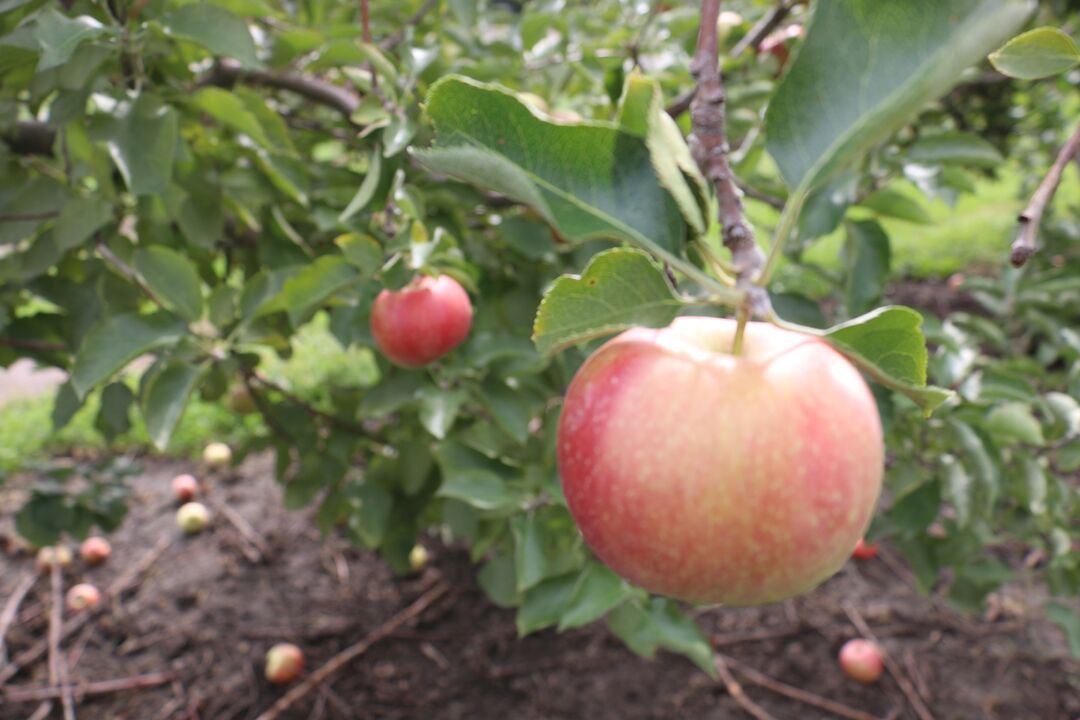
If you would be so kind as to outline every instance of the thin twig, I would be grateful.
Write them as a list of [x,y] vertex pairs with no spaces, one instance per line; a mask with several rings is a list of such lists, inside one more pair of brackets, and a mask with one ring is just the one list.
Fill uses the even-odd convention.
[[216,86],[230,88],[237,84],[252,85],[288,91],[296,94],[305,99],[331,108],[347,118],[359,107],[361,99],[358,95],[347,88],[330,83],[315,77],[295,73],[248,69],[231,59],[221,59],[214,66],[207,76],[197,84],[201,86]]
[[755,48],[784,21],[787,16],[802,0],[783,0],[767,14],[761,18],[757,24],[735,45],[731,52],[731,58],[737,58],[749,48]]
[[715,665],[727,690],[728,694],[750,715],[758,720],[777,720],[753,701],[746,695],[741,686],[735,679],[728,668],[725,659],[719,655],[715,655]]
[[408,28],[417,26],[428,12],[437,5],[438,0],[426,0],[420,8],[393,33],[385,38],[379,45],[380,49],[387,51],[391,50],[403,41]]
[[448,591],[449,587],[446,583],[441,581],[406,608],[392,617],[358,642],[339,653],[283,696],[255,720],[274,720],[352,661],[361,656],[376,643],[392,634],[400,627],[410,620],[418,616]]
[[36,581],[38,574],[34,571],[28,571],[9,597],[0,616],[0,667],[7,663],[6,645],[5,640],[7,631],[16,617],[19,608],[23,600]]
[[51,569],[51,594],[50,621],[48,633],[49,655],[49,684],[57,689],[62,705],[64,720],[75,720],[74,705],[70,688],[68,684],[66,659],[63,654],[60,645],[62,638],[63,614],[63,584],[62,569],[59,563],[53,563]]
[[[132,567],[109,586],[104,593],[103,602],[93,609],[86,610],[70,619],[64,626],[61,632],[61,641],[84,626],[92,618],[103,611],[107,605],[105,600],[120,596],[136,583],[141,576],[151,567],[172,542],[172,536],[165,536]],[[2,686],[25,666],[35,661],[47,652],[50,646],[47,639],[37,643],[13,658],[12,662],[0,670],[0,686]]]
[[755,241],[752,229],[744,217],[741,196],[728,161],[729,146],[726,136],[726,96],[717,59],[717,21],[720,10],[720,0],[703,0],[696,53],[689,68],[697,83],[697,92],[691,104],[692,130],[690,145],[694,158],[704,174],[713,184],[717,195],[722,239],[732,254],[732,263],[736,272],[737,288],[747,292],[747,304],[756,315],[767,316],[769,307],[768,294],[753,284],[767,259]]
[[226,503],[222,502],[215,497],[211,497],[210,502],[216,512],[221,514],[238,530],[244,541],[241,545],[241,549],[245,556],[253,563],[259,564],[266,555],[270,554],[270,549],[265,539],[238,513]]
[[786,637],[803,632],[807,628],[796,626],[789,626],[777,628],[767,628],[751,631],[726,633],[713,635],[711,640],[713,647],[719,647]]
[[[920,720],[934,720],[933,716],[911,684],[907,677],[893,661],[888,653],[883,653],[884,665],[897,682],[906,698]],[[853,606],[845,603],[843,609],[848,618],[865,639],[871,640],[881,648],[881,643],[867,624],[857,609]]]
[[1022,267],[1038,249],[1037,236],[1041,222],[1047,206],[1059,187],[1065,167],[1080,152],[1080,124],[1060,151],[1054,163],[1034,194],[1028,205],[1021,213],[1018,218],[1021,227],[1019,235],[1012,245],[1010,260],[1014,267]]
[[59,697],[62,691],[69,691],[75,699],[81,700],[85,697],[158,686],[169,682],[176,676],[172,672],[158,672],[117,679],[65,686],[64,688],[50,687],[16,687],[7,688],[2,691],[2,698],[8,702],[29,702],[53,699]]
[[776,693],[826,711],[838,716],[855,720],[879,720],[876,716],[851,708],[847,706],[781,682],[726,655],[720,655],[723,659],[751,682]]
[[66,347],[63,343],[6,337],[0,337],[0,346],[5,346],[20,349],[33,350],[50,352],[61,352],[66,351]]
[[784,200],[757,189],[750,185],[740,181],[736,177],[736,183],[741,192],[746,196],[764,203],[776,209],[781,210],[785,204]]
[[21,222],[38,221],[56,218],[60,215],[58,211],[45,211],[34,213],[0,213],[0,222]]

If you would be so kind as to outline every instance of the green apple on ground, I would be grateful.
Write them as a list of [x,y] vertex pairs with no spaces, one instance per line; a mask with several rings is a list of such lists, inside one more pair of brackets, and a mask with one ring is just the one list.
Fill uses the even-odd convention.
[[863,639],[853,639],[843,645],[838,656],[842,670],[850,677],[862,683],[868,684],[877,681],[884,671],[883,654],[879,646],[874,642]]
[[468,335],[472,322],[472,307],[468,294],[458,282],[448,275],[441,275],[436,278],[421,275],[399,291],[382,290],[375,300],[370,318],[370,328],[378,349],[390,360],[401,367],[416,368],[425,366],[444,356],[463,342]]
[[62,545],[42,547],[39,551],[36,558],[36,564],[39,571],[44,572],[49,572],[55,564],[62,569],[68,568],[72,563],[73,557],[71,550],[67,547]]
[[172,481],[172,491],[175,498],[181,502],[190,502],[197,494],[199,489],[197,480],[191,474],[182,474],[175,477]]
[[212,442],[205,447],[203,454],[203,460],[208,466],[216,468],[228,466],[232,460],[232,453],[231,449],[227,444],[219,442]]
[[97,587],[91,584],[86,583],[82,583],[74,586],[69,590],[66,596],[66,606],[68,610],[74,613],[97,607],[101,601],[101,594]]
[[305,662],[303,653],[300,648],[295,645],[287,643],[275,644],[266,654],[265,676],[270,683],[281,684],[288,683],[299,677],[303,670]]
[[839,570],[865,531],[882,487],[884,441],[876,404],[860,373],[825,341],[760,323],[748,323],[742,354],[731,354],[736,323],[729,319],[684,317],[663,330],[633,328],[607,343],[584,363],[570,385],[560,419],[557,442],[560,473],[569,508],[591,549],[618,574],[649,591],[694,602],[751,605],[782,600],[808,591]]
[[190,502],[181,506],[178,510],[176,516],[176,521],[179,528],[186,534],[195,534],[205,529],[209,522],[209,513],[207,509],[203,504],[196,502]]
[[84,562],[91,566],[100,564],[106,561],[111,553],[111,545],[106,539],[99,537],[91,537],[84,540],[80,547],[80,556]]
[[425,568],[430,559],[430,553],[422,544],[416,544],[409,553],[408,559],[409,565],[412,572],[419,572]]

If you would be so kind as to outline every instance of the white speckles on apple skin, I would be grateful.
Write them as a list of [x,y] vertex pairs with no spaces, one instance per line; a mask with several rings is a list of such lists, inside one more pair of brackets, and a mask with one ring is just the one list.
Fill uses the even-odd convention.
[[695,601],[752,604],[782,599],[810,589],[837,570],[865,529],[880,489],[883,462],[880,425],[873,399],[858,373],[839,355],[819,341],[751,323],[747,338],[748,362],[698,347],[686,351],[695,331],[706,329],[708,348],[722,347],[734,324],[729,320],[676,322],[674,339],[665,331],[635,330],[600,349],[581,369],[568,394],[559,431],[559,459],[567,501],[587,541],[600,558],[629,580],[656,592]]

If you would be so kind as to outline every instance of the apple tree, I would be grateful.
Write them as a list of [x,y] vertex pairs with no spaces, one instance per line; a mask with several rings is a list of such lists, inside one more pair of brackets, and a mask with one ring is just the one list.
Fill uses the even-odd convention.
[[[736,329],[725,353],[739,355],[751,322],[804,334],[860,370],[873,386],[887,447],[884,502],[870,532],[894,539],[928,590],[951,567],[951,599],[971,608],[1010,575],[1000,549],[1019,541],[1062,597],[1080,591],[1075,472],[1080,463],[1076,317],[1076,254],[1054,249],[1078,232],[1045,222],[1033,267],[970,283],[981,310],[935,318],[884,301],[893,269],[889,229],[896,222],[927,222],[926,201],[970,196],[1013,155],[1033,179],[1042,176],[1060,142],[1062,80],[1035,84],[992,73],[985,59],[1020,79],[1059,56],[1069,37],[1047,31],[1007,44],[1037,10],[1029,0],[834,0],[687,4],[470,0],[338,3],[327,0],[106,0],[0,0],[0,365],[24,357],[68,372],[52,413],[57,429],[93,398],[102,433],[121,434],[138,414],[156,448],[165,451],[192,396],[247,406],[260,420],[238,455],[269,449],[289,508],[316,505],[320,529],[345,534],[404,573],[419,532],[435,527],[468,544],[482,586],[496,605],[518,608],[518,630],[569,629],[601,619],[637,653],[674,649],[712,671],[711,648],[678,603],[625,582],[590,552],[568,510],[555,457],[562,398],[575,373],[605,338],[632,327],[665,328],[680,315],[726,316]],[[375,308],[440,281],[467,292],[470,317],[419,363],[388,349],[407,322],[374,322]],[[62,477],[43,480],[19,515],[19,529],[37,544],[120,521],[115,487],[67,493]],[[319,324],[370,374],[344,373],[326,387],[291,388],[266,371],[272,360],[293,353],[296,334]],[[843,238],[828,268],[810,256],[829,238]],[[1038,20],[1062,26],[1070,10],[1045,2]],[[1051,187],[1021,245],[1031,251]],[[738,423],[746,408],[726,409],[715,423]],[[1013,112],[1030,133],[1001,124]],[[150,357],[133,382],[128,367]],[[1078,623],[1061,605],[1059,621]]]

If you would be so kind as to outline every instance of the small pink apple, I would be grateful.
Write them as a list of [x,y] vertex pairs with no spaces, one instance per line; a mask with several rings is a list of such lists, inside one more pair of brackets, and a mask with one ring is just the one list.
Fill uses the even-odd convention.
[[111,553],[111,545],[106,539],[99,537],[91,537],[84,540],[80,547],[80,556],[84,562],[91,566],[98,565],[106,561],[109,557]]
[[75,613],[94,608],[100,604],[101,600],[101,593],[94,585],[86,583],[82,583],[74,586],[69,590],[66,596],[66,605],[69,611]]
[[68,547],[61,545],[51,546],[41,548],[38,552],[36,562],[38,570],[42,572],[49,572],[54,565],[58,565],[62,570],[68,568],[72,563],[73,558],[71,550]]
[[866,684],[876,682],[882,674],[884,666],[882,650],[876,643],[863,639],[853,639],[843,645],[838,656],[841,667],[846,674],[853,679]]
[[299,677],[303,670],[305,662],[303,653],[300,648],[295,645],[287,643],[281,643],[273,646],[267,653],[266,657],[265,676],[271,683],[282,684],[288,683]]
[[172,490],[176,499],[181,502],[189,502],[197,495],[199,489],[197,480],[191,474],[181,474],[173,479],[172,484]]
[[878,553],[878,545],[865,543],[864,539],[859,539],[852,554],[856,559],[863,560],[869,560],[875,558]]

